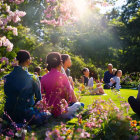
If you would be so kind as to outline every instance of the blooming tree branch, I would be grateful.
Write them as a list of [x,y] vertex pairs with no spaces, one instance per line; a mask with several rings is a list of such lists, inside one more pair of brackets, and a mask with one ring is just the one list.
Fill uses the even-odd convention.
[[10,25],[13,23],[17,23],[21,21],[21,17],[25,16],[27,14],[23,11],[18,11],[20,10],[12,11],[11,12],[11,8],[9,4],[8,6],[8,2],[10,3],[17,4],[21,4],[21,3],[25,1],[23,0],[10,0],[6,1],[2,0],[0,2],[0,47],[5,46],[3,47],[7,47],[7,51],[10,51],[8,52],[12,51],[13,47],[13,45],[10,41],[5,35],[6,32],[12,31],[13,35],[17,36],[18,34],[17,28]]

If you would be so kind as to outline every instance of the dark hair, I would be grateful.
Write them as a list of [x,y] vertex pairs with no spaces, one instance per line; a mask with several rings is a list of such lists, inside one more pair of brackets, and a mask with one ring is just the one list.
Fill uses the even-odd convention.
[[67,54],[62,54],[61,56],[63,63],[63,65],[68,58],[70,56]]
[[24,50],[20,50],[17,54],[16,58],[20,64],[26,62],[29,58],[30,60],[30,53],[28,51]]
[[118,69],[115,73],[115,77],[116,76],[119,70]]
[[84,73],[85,72],[89,69],[87,68],[83,68],[82,73],[83,75]]
[[117,70],[115,73],[115,77],[119,71],[120,71],[122,70]]
[[47,64],[48,64],[47,68],[50,72],[51,68],[55,68],[59,66],[60,65],[62,61],[61,58],[61,54],[57,52],[51,52],[53,53],[49,53],[47,57]]
[[90,71],[90,77],[94,77],[95,73],[92,71]]
[[34,70],[34,72],[35,72],[39,73],[41,70],[41,68],[40,67],[36,67]]

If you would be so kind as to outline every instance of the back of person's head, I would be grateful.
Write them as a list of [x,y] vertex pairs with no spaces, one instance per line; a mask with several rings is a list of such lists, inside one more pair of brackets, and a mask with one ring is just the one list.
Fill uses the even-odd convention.
[[31,58],[29,57],[31,57],[29,52],[25,50],[20,50],[17,54],[16,58],[19,63],[19,64],[23,64],[25,62],[29,59]]
[[61,57],[64,65],[65,61],[69,58],[69,55],[67,54],[62,54]]
[[52,52],[48,54],[47,59],[47,64],[48,64],[47,68],[49,71],[53,68],[57,68],[62,62],[61,58],[61,54],[58,52]]
[[40,74],[41,70],[41,68],[40,67],[36,67],[34,70],[35,73]]
[[113,75],[115,75],[117,71],[118,70],[114,68],[113,71]]

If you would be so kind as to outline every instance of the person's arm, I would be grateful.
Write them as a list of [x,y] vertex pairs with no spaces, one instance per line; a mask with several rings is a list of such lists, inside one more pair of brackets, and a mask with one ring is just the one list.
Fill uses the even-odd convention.
[[120,88],[120,78],[116,78],[116,85],[115,89],[119,90]]
[[138,91],[137,100],[139,100],[140,102],[140,86],[139,84]]
[[68,78],[66,78],[68,77],[64,75],[63,77],[63,81],[64,89],[63,88],[65,95],[66,101],[69,103],[73,103],[77,102],[77,99],[74,93],[74,91],[70,83]]
[[107,83],[106,80],[107,75],[105,71],[104,76],[104,80],[103,78],[104,83]]
[[81,83],[85,84],[84,83],[84,77],[82,75],[81,79]]
[[41,92],[41,88],[39,79],[36,77],[36,80],[33,80],[33,87],[34,85],[33,89],[34,87],[35,99],[35,104],[34,105],[39,101],[42,99]]
[[41,93],[44,94],[45,93],[44,82],[43,83],[43,78],[41,78]]

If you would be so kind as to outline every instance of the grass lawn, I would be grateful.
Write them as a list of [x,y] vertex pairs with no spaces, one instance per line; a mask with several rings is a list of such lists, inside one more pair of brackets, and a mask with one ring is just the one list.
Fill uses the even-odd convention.
[[[92,104],[95,99],[100,99],[98,98],[105,100],[112,99],[117,106],[119,107],[120,105],[120,101],[125,101],[127,102],[129,96],[133,96],[136,97],[138,92],[138,90],[126,89],[121,89],[120,92],[120,94],[116,94],[110,90],[105,90],[106,95],[82,95],[81,98],[81,103],[82,101],[85,105],[85,109],[86,107],[87,109],[88,105]],[[43,126],[33,129],[33,132],[35,132],[38,140],[39,139],[41,140],[45,138],[45,133],[48,127],[49,128],[53,128],[53,127],[61,125],[60,123],[62,120],[64,124],[65,122],[64,120],[51,118],[48,123]],[[129,114],[133,119],[134,120],[140,121],[139,115],[138,117],[134,112],[133,112],[131,108],[130,107]],[[75,118],[67,122],[67,126],[70,127],[72,127],[75,123],[76,120],[77,122],[77,118]],[[75,89],[75,93],[77,92],[78,94],[78,89]],[[124,98],[119,98],[122,97]],[[29,134],[30,136],[30,133]]]
[[[114,93],[110,90],[105,90],[105,93],[108,94],[104,96],[102,95],[82,95],[81,102],[83,102],[85,105],[85,109],[86,107],[87,109],[88,105],[92,104],[94,99],[98,99],[100,98],[104,100],[112,99],[116,104],[119,108],[120,105],[120,101],[127,101],[129,96],[133,96],[135,97],[137,96],[138,90],[126,89],[121,89],[119,95],[115,95],[115,93]],[[38,139],[44,139],[44,136],[47,128],[53,128],[55,126],[60,125],[60,121],[63,121],[59,119],[53,119],[53,118],[48,122],[52,122],[47,124],[47,125],[40,128],[36,128],[35,131],[35,132],[37,135]],[[140,119],[132,110],[132,109],[129,110],[129,115],[134,119],[132,120],[136,120],[139,121]],[[70,127],[74,125],[75,121],[77,121],[77,118],[75,118],[67,122],[67,126]],[[122,99],[117,97],[120,96],[124,98]],[[75,89],[75,92],[79,91],[77,90],[79,89]],[[65,121],[64,122],[65,124]]]
[[[114,93],[110,90],[105,90],[105,93],[108,94],[104,96],[102,95],[85,95],[85,96],[83,95],[81,99],[81,103],[82,101],[85,105],[85,109],[88,105],[92,104],[94,99],[96,99],[100,98],[104,100],[112,99],[119,108],[120,104],[120,100],[121,102],[122,100],[127,102],[128,101],[128,97],[131,96],[137,97],[138,91],[139,90],[127,89],[122,89],[121,88],[120,93],[119,95],[115,95],[115,93]],[[132,118],[138,120],[140,120],[140,118],[133,112],[131,108],[130,107],[129,113]],[[119,96],[123,97],[123,99],[119,98]]]

